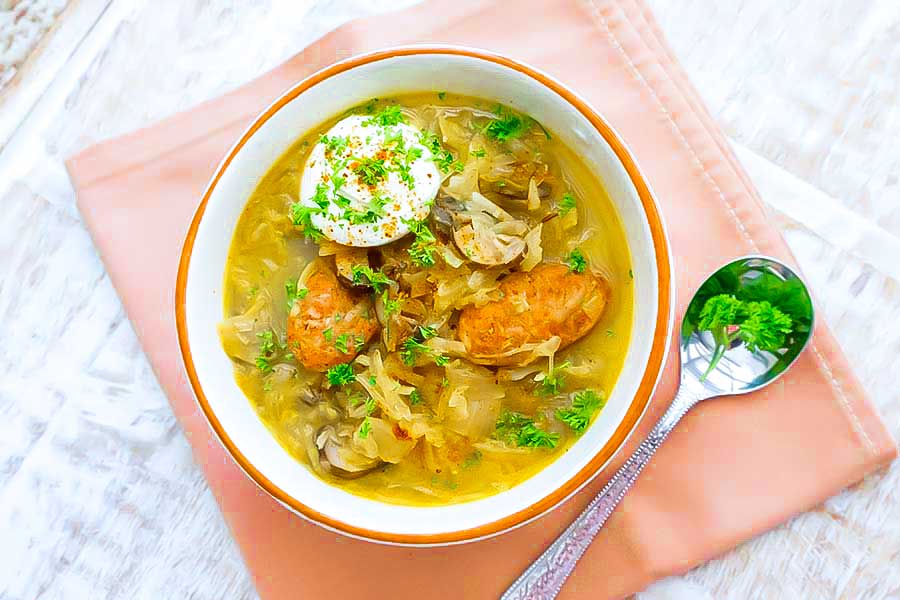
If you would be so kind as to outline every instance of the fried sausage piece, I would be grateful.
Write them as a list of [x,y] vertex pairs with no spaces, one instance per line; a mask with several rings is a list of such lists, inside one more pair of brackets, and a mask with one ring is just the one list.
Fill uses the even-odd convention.
[[288,317],[287,332],[288,346],[300,363],[311,370],[324,371],[335,365],[353,360],[362,348],[375,334],[379,328],[372,299],[369,294],[357,294],[344,287],[330,269],[323,264],[313,270],[303,284],[308,291],[304,297],[296,301]]
[[574,273],[565,265],[544,263],[527,272],[514,273],[501,282],[502,298],[479,307],[470,306],[461,311],[458,326],[458,335],[473,360],[480,364],[503,365],[523,365],[523,356],[529,356],[524,362],[531,362],[534,356],[527,353],[516,354],[516,350],[525,344],[542,342],[554,336],[561,337],[560,348],[568,346],[589,332],[602,315],[609,299],[610,289],[606,281],[592,272]]

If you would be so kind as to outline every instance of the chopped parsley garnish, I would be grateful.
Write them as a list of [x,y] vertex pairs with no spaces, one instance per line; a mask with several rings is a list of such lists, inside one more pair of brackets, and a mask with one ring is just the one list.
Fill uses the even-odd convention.
[[401,180],[411,189],[415,186],[415,180],[411,173],[412,164],[422,156],[422,149],[417,146],[400,148],[399,145],[392,159],[395,165],[394,171],[397,172]]
[[384,308],[385,319],[389,318],[392,314],[396,313],[400,310],[401,300],[397,299],[390,299],[388,290],[384,290],[382,293],[382,301]]
[[434,235],[424,221],[416,222],[412,221],[405,222],[410,228],[412,232],[415,236],[415,240],[409,248],[408,252],[414,263],[420,266],[427,267],[433,266],[436,261],[434,256],[437,241]]
[[431,152],[433,161],[443,173],[449,173],[451,170],[459,172],[464,171],[464,165],[459,161],[455,159],[450,151],[443,148],[440,140],[436,133],[425,131],[420,133],[419,142]]
[[416,405],[421,404],[422,400],[421,394],[418,389],[413,389],[410,393],[409,397],[410,405]]
[[385,159],[365,158],[357,158],[351,159],[356,162],[352,167],[353,171],[363,183],[369,186],[376,185],[387,177],[388,171],[385,165]]
[[[420,326],[416,336],[406,339],[401,345],[400,355],[403,363],[407,366],[414,366],[421,354],[430,355],[437,366],[444,366],[449,363],[449,357],[445,355],[435,353],[433,349],[423,343],[426,340],[436,337],[438,333],[433,327],[425,326]],[[416,337],[421,338],[417,341]]]
[[272,372],[273,368],[268,358],[263,356],[258,356],[255,360],[255,365],[262,373],[267,374]]
[[327,152],[330,152],[338,155],[342,154],[349,144],[349,137],[333,136],[321,135],[320,142],[324,144]]
[[446,97],[446,92],[444,91],[438,91],[437,94],[438,98],[443,101]]
[[289,312],[297,300],[305,298],[310,291],[306,288],[300,288],[297,281],[292,279],[285,282],[285,288],[287,300],[287,306]]
[[329,368],[326,372],[326,376],[329,382],[333,386],[341,386],[353,383],[356,379],[351,363],[342,363]]
[[363,421],[358,431],[359,438],[363,439],[367,438],[371,430],[371,422],[367,416]]
[[408,366],[414,366],[420,353],[430,353],[431,349],[429,347],[413,338],[408,338],[401,345],[400,355],[403,363]]
[[326,341],[331,342],[334,338],[333,328],[328,328],[323,331],[323,337],[324,337]]
[[597,393],[592,390],[585,390],[575,394],[570,408],[564,409],[557,409],[556,414],[557,418],[568,425],[572,430],[578,434],[583,433],[587,428],[594,414],[604,406],[606,401],[605,396]]
[[482,158],[486,156],[486,151],[483,149],[475,149],[477,150],[473,150],[469,153],[476,158]]
[[378,294],[395,282],[386,275],[381,270],[375,271],[371,267],[364,265],[356,265],[351,268],[352,278],[352,282],[356,285],[367,285],[373,288]]
[[311,199],[318,206],[323,209],[327,209],[328,205],[329,205],[328,190],[327,186],[321,182],[317,184],[315,192]]
[[388,127],[384,129],[384,134],[383,136],[385,145],[397,145],[401,147],[405,147],[405,142],[402,130],[398,128],[392,128]]
[[350,404],[353,408],[361,403],[365,403],[367,414],[369,415],[373,414],[376,408],[376,400],[372,397],[367,395],[359,394],[354,394],[350,399]]
[[531,120],[521,117],[499,104],[495,109],[495,113],[498,117],[489,121],[484,128],[484,133],[495,140],[502,142],[519,137],[529,130],[531,126]]
[[559,434],[548,432],[538,427],[532,418],[517,412],[506,411],[497,419],[495,427],[498,439],[512,445],[521,447],[540,448],[555,448],[559,439]]
[[375,125],[379,125],[383,127],[394,126],[401,123],[405,123],[405,119],[402,114],[400,107],[397,105],[392,105],[384,108],[378,113],[374,115],[369,119],[363,122],[363,126]]
[[541,395],[550,396],[559,394],[563,389],[565,382],[565,376],[564,372],[571,364],[567,361],[553,367],[545,376],[543,380],[541,380],[536,392]]
[[571,271],[577,273],[582,273],[585,271],[587,264],[586,259],[579,248],[576,248],[571,251],[566,260]]
[[322,233],[316,228],[311,219],[312,215],[322,213],[323,209],[320,207],[309,207],[299,203],[292,203],[290,206],[290,218],[293,225],[299,228],[302,234],[313,241],[318,242],[322,237]]
[[257,337],[260,339],[259,350],[259,354],[255,360],[255,365],[262,373],[267,374],[272,372],[273,368],[271,364],[271,360],[276,351],[278,345],[275,339],[274,333],[270,330],[257,333]]
[[380,218],[384,216],[384,207],[391,200],[388,197],[376,194],[374,194],[366,211],[359,211],[352,208],[348,208],[344,211],[343,218],[347,220],[352,224],[358,224],[375,223]]
[[699,315],[698,330],[709,330],[717,344],[708,368],[701,378],[702,381],[710,374],[735,339],[741,339],[751,352],[759,350],[774,352],[784,347],[787,336],[794,331],[794,322],[790,316],[766,300],[758,301],[746,301],[737,299],[733,294],[718,294],[707,299]]
[[574,195],[571,194],[571,193],[565,192],[560,202],[558,207],[558,211],[560,216],[564,216],[568,214],[571,210],[575,209],[577,205],[577,201]]
[[339,351],[345,354],[349,353],[350,349],[349,344],[352,338],[355,342],[355,337],[348,333],[343,333],[338,336],[335,341],[335,348]]

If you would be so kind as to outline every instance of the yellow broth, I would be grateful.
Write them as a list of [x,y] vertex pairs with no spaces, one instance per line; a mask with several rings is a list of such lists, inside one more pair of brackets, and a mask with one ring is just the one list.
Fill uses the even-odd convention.
[[[577,225],[564,230],[564,217],[555,217],[543,225],[543,262],[565,263],[571,249],[577,246],[587,258],[590,270],[601,273],[612,289],[608,304],[599,322],[586,336],[555,354],[554,364],[569,363],[578,368],[562,370],[564,381],[560,395],[542,396],[533,372],[520,381],[503,381],[502,408],[534,417],[541,428],[560,437],[555,448],[524,448],[489,437],[474,441],[453,435],[441,448],[433,448],[422,438],[398,464],[388,463],[356,478],[339,477],[320,464],[315,440],[322,427],[347,420],[347,404],[330,397],[322,374],[303,369],[286,351],[272,372],[264,373],[254,362],[260,350],[259,332],[272,331],[276,340],[285,340],[288,314],[285,282],[296,280],[318,252],[318,245],[303,238],[288,216],[291,203],[297,202],[303,165],[320,136],[341,118],[340,114],[304,136],[276,161],[251,194],[235,228],[225,274],[223,346],[233,361],[236,380],[260,417],[285,450],[327,482],[358,495],[390,503],[412,505],[443,505],[478,499],[503,491],[529,478],[566,452],[579,435],[553,415],[558,408],[567,408],[575,392],[588,389],[609,395],[621,370],[631,331],[633,304],[630,257],[623,228],[603,185],[573,151],[536,123],[532,125],[526,142],[535,146],[554,183],[535,214],[513,208],[502,194],[482,189],[486,197],[533,224],[557,207],[566,191],[577,197]],[[434,115],[443,113],[447,130],[453,129],[454,115],[469,125],[453,131],[461,136],[472,135],[493,154],[502,154],[507,143],[488,139],[480,127],[496,110],[493,103],[451,94],[424,93],[397,97],[368,106],[373,112],[390,103],[398,103],[417,126],[434,129],[441,125]],[[434,409],[446,383],[442,367],[431,365],[415,369],[427,382],[421,389],[423,401],[410,409],[436,428],[441,426]],[[311,405],[299,399],[306,389],[326,389],[319,401]],[[472,141],[468,149],[445,144],[462,163],[471,160]],[[548,360],[542,357],[536,364],[545,374]],[[377,347],[381,338],[376,336],[369,344]]]

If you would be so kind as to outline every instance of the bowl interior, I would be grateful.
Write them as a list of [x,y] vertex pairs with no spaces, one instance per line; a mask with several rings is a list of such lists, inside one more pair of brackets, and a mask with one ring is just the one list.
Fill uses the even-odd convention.
[[[511,526],[537,514],[536,505],[546,509],[547,499],[578,475],[605,448],[610,456],[623,442],[620,426],[631,408],[645,374],[658,328],[659,295],[656,247],[639,194],[615,152],[593,124],[565,98],[527,73],[483,57],[426,51],[378,58],[323,77],[299,93],[295,89],[267,110],[238,145],[212,185],[189,256],[184,299],[185,344],[205,400],[225,436],[251,467],[282,492],[278,496],[317,512],[319,520],[343,530],[375,532],[374,538],[403,541],[405,536],[439,536],[452,532],[473,531],[463,537],[476,537],[487,525],[490,533]],[[234,227],[249,195],[275,160],[299,137],[329,117],[375,97],[385,97],[403,92],[446,90],[504,103],[536,118],[578,152],[603,183],[620,216],[629,241],[633,264],[635,308],[631,342],[620,377],[598,419],[570,450],[539,474],[510,490],[482,500],[443,507],[412,507],[385,504],[355,496],[321,481],[286,452],[264,426],[234,380],[231,363],[220,346],[216,326],[223,317],[222,286],[226,260]]]

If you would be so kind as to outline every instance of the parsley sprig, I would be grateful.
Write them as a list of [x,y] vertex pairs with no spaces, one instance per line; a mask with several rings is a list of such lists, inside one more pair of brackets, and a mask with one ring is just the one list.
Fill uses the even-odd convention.
[[326,376],[329,382],[333,386],[340,386],[347,385],[354,382],[356,379],[351,363],[342,363],[329,368],[326,372]]
[[451,171],[460,172],[464,170],[463,163],[455,159],[452,153],[442,147],[440,139],[437,134],[429,131],[424,131],[420,133],[419,142],[428,149],[431,153],[433,161],[443,173],[448,173]]
[[707,299],[699,315],[698,330],[710,331],[716,344],[710,364],[700,380],[704,380],[712,372],[726,351],[736,339],[741,339],[750,351],[776,351],[784,347],[786,338],[795,329],[792,318],[767,300],[755,301],[746,301],[729,294],[718,294]]
[[425,221],[408,221],[407,223],[415,237],[414,241],[408,249],[408,253],[415,264],[425,267],[433,266],[436,262],[434,255],[437,241],[434,235],[428,227]]
[[289,312],[292,309],[297,300],[303,299],[308,295],[309,291],[307,288],[298,287],[298,281],[292,279],[285,282],[285,289],[287,301],[287,308]]
[[571,271],[575,273],[582,273],[586,270],[587,262],[585,256],[579,248],[574,248],[567,257],[566,260]]
[[373,288],[376,293],[381,293],[389,287],[395,282],[380,270],[374,270],[370,267],[365,265],[355,265],[351,268],[352,280],[355,285],[367,285]]
[[559,434],[545,431],[539,427],[532,418],[517,412],[505,411],[497,420],[495,425],[496,435],[500,440],[515,446],[535,448],[555,448],[559,440]]
[[592,390],[585,390],[575,394],[570,408],[562,409],[557,409],[556,414],[557,418],[568,425],[573,431],[579,435],[585,431],[590,423],[591,419],[595,413],[602,409],[606,402],[605,396]]
[[545,376],[541,381],[536,391],[537,395],[552,396],[556,395],[561,392],[565,384],[565,370],[571,366],[570,362],[566,361],[553,367]]
[[394,126],[406,122],[399,105],[391,105],[385,107],[379,112],[363,122],[364,126],[378,125],[384,127]]
[[570,212],[577,207],[577,201],[574,195],[568,192],[565,192],[558,206],[558,211],[559,215],[564,217]]
[[266,330],[268,331],[258,332],[257,336],[260,340],[259,349],[259,353],[255,360],[256,367],[264,374],[268,374],[273,371],[272,360],[276,358],[276,353],[279,347],[281,347],[280,341],[276,340],[273,330]]
[[497,117],[489,121],[484,128],[484,133],[488,136],[500,142],[504,142],[521,136],[529,130],[531,126],[531,122],[526,118],[521,117],[502,105],[497,105],[494,111]]
[[384,159],[378,159],[370,157],[365,157],[361,158],[351,158],[351,169],[363,183],[369,186],[375,186],[387,177],[388,171]]
[[428,326],[419,326],[417,334],[405,340],[401,345],[400,356],[403,363],[408,366],[414,366],[421,354],[430,355],[437,366],[445,366],[450,360],[448,356],[436,353],[432,348],[423,343],[427,340],[437,336],[438,332],[435,328]]

